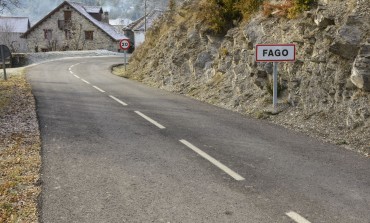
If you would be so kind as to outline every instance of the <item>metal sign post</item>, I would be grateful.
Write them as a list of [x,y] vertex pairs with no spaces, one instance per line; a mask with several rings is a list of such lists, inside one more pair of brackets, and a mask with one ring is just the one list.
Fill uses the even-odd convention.
[[11,57],[11,55],[10,51],[8,47],[4,45],[0,45],[0,55],[2,59],[2,63],[4,75],[4,80],[7,80],[6,67],[5,60],[7,57]]
[[275,114],[277,112],[278,98],[278,62],[273,62],[273,104]]
[[130,40],[128,39],[122,39],[120,42],[120,47],[123,51],[124,49],[124,60],[125,72],[127,69],[127,51],[129,50],[130,46]]
[[273,62],[273,101],[274,113],[278,113],[278,62],[294,62],[296,59],[296,48],[295,44],[256,44],[256,62]]
[[127,69],[127,50],[124,50],[124,62],[125,66],[124,64],[125,68],[125,72]]

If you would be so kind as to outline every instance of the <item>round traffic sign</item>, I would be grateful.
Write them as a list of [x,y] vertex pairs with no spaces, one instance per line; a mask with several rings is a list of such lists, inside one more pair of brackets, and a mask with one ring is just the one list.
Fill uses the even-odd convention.
[[130,43],[129,39],[124,39],[120,40],[120,48],[123,50],[128,50],[130,47]]

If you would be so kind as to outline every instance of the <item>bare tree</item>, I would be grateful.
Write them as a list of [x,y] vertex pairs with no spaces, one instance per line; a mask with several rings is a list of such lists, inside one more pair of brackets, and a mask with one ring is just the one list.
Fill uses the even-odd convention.
[[20,45],[21,44],[17,41],[17,37],[18,37],[16,33],[13,33],[14,27],[14,25],[9,23],[6,23],[2,26],[0,26],[0,44],[2,44],[8,46],[13,53],[19,51]]
[[83,28],[81,23],[79,23],[76,21],[70,21],[68,25],[66,26],[65,33],[67,40],[67,48],[73,50],[79,50],[84,48],[85,46],[86,41],[85,41]]
[[20,5],[20,0],[0,0],[0,14],[4,12],[4,10],[10,10],[15,7],[19,7]]

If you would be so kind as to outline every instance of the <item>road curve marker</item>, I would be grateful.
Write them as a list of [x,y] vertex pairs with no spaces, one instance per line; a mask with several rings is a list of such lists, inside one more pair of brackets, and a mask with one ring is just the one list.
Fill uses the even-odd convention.
[[292,211],[291,211],[287,213],[286,214],[286,215],[296,222],[299,223],[312,223],[297,213]]
[[93,86],[94,88],[103,93],[105,93],[105,91],[100,88],[96,86]]
[[81,78],[81,80],[87,84],[90,84],[90,82],[86,81],[86,80]]
[[246,179],[244,178],[226,166],[217,160],[212,157],[195,146],[189,142],[183,139],[179,141],[185,145],[192,150],[210,162],[229,175],[233,178],[238,181],[242,181]]
[[125,106],[129,105],[119,99],[111,95],[108,96],[117,102],[124,106]]
[[136,115],[137,114],[151,123],[161,129],[165,129],[165,127],[149,117],[145,115],[139,111],[135,111]]

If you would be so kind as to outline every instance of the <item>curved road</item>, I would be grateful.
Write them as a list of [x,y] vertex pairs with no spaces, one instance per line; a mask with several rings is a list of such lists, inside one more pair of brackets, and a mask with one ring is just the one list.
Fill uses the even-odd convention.
[[51,62],[29,68],[27,72],[36,98],[42,138],[42,194],[40,201],[42,222],[185,222],[297,222],[370,223],[370,160],[335,146],[323,143],[264,121],[249,119],[238,114],[171,93],[148,87],[136,82],[114,76],[109,72],[110,65],[122,62],[122,57],[70,59]]

